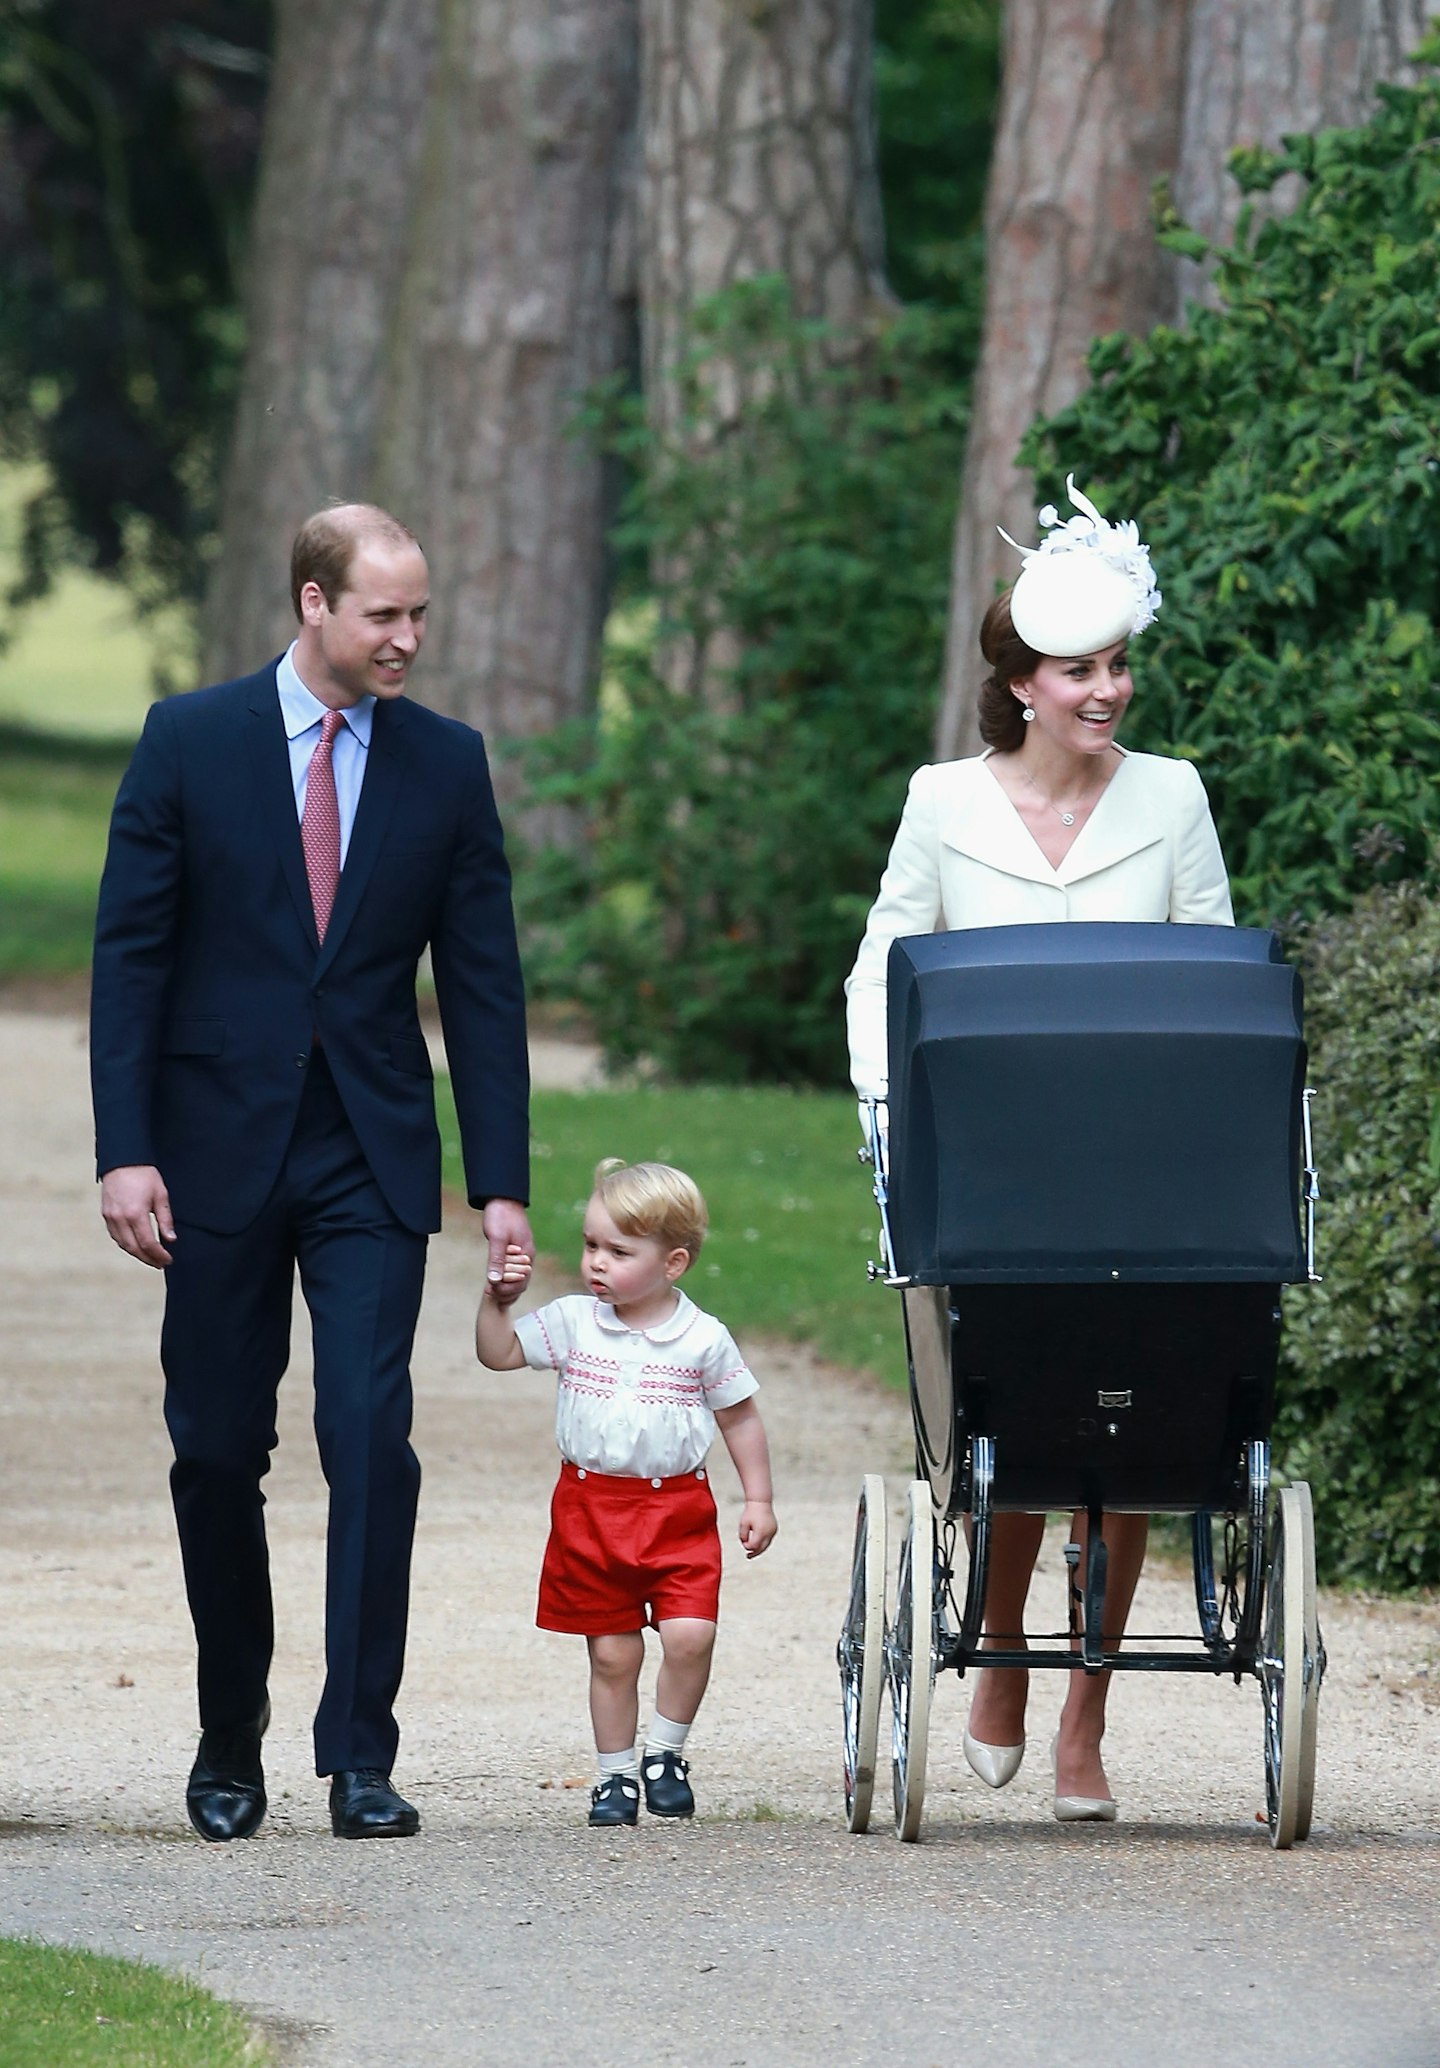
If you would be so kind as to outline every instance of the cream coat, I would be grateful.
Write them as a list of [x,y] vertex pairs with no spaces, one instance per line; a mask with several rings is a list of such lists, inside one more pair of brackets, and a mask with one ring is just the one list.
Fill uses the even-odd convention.
[[1191,763],[1143,754],[1127,754],[1058,869],[1047,860],[990,768],[986,755],[922,768],[913,777],[897,834],[846,990],[852,1078],[861,1097],[885,1098],[887,1085],[886,968],[891,941],[932,931],[1073,920],[1234,924],[1226,871],[1202,782]]

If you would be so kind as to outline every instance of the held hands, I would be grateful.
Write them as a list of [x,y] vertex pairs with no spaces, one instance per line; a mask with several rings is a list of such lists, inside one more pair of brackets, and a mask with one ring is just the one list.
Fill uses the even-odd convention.
[[778,1526],[773,1506],[769,1501],[747,1500],[742,1510],[738,1534],[748,1560],[760,1555],[769,1547],[777,1532]]
[[118,1166],[102,1175],[101,1209],[110,1237],[122,1250],[154,1268],[162,1269],[172,1262],[171,1252],[162,1245],[175,1242],[176,1234],[167,1190],[159,1170],[153,1166]]
[[532,1260],[518,1244],[505,1247],[498,1279],[493,1267],[489,1270],[482,1297],[503,1306],[509,1304],[518,1297],[528,1283],[532,1272]]
[[517,1201],[495,1198],[487,1203],[481,1216],[489,1251],[485,1295],[504,1307],[518,1298],[528,1280],[535,1253],[535,1244],[524,1208]]

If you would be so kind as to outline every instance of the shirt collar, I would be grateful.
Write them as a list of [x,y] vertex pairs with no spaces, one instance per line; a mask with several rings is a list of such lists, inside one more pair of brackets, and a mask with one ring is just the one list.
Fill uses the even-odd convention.
[[[292,643],[277,664],[276,683],[287,738],[292,740],[321,722],[328,707],[316,698],[300,677],[295,662],[295,643]],[[369,747],[376,699],[368,694],[355,706],[346,708],[343,713],[346,725],[363,747]]]
[[[697,1310],[686,1294],[676,1287],[677,1306],[673,1315],[640,1332],[651,1342],[667,1343],[678,1338],[690,1324]],[[595,1319],[598,1325],[608,1332],[623,1334],[631,1333],[627,1325],[618,1317],[610,1304],[596,1299],[594,1306]]]

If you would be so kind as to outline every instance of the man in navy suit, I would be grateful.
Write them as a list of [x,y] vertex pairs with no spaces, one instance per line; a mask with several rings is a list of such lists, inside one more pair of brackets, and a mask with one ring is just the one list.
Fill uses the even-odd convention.
[[313,1324],[316,1435],[329,1490],[325,1687],[315,1719],[316,1773],[329,1776],[332,1829],[342,1837],[411,1835],[420,1819],[392,1785],[419,1467],[411,1446],[410,1357],[429,1233],[440,1226],[440,1146],[414,979],[428,946],[460,1123],[468,1199],[483,1212],[491,1278],[500,1281],[508,1243],[534,1254],[528,1222],[528,1079],[523,994],[501,831],[480,735],[405,698],[430,603],[426,560],[413,535],[379,508],[348,504],[310,518],[293,546],[292,594],[300,630],[288,653],[253,676],[155,704],[117,797],[98,911],[92,1006],[92,1072],[103,1217],[120,1248],[167,1274],[161,1346],[175,1511],[197,1644],[201,1740],[186,1794],[191,1822],[212,1841],[249,1835],[266,1813],[262,1757],[273,1624],[261,1485],[275,1443],[276,1390],[288,1359],[295,1268]]

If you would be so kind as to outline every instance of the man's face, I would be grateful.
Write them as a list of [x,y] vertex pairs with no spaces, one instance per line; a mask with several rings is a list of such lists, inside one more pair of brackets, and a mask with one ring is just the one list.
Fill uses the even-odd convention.
[[355,704],[368,693],[389,700],[404,692],[409,669],[423,643],[429,599],[428,569],[423,553],[413,544],[394,546],[376,540],[361,540],[352,559],[347,582],[332,612],[318,584],[307,583],[301,593],[303,655],[301,672],[308,686],[320,700],[340,709]]

